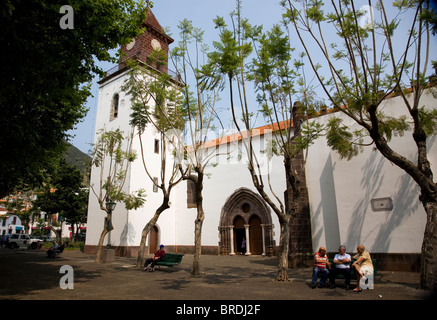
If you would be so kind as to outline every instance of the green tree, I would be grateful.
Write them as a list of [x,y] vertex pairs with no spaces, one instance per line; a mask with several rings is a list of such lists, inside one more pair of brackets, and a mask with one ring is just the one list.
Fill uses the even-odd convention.
[[[293,1],[280,1],[286,10],[284,17],[294,25],[294,29],[307,55],[308,60],[326,96],[336,109],[355,121],[362,129],[353,131],[342,124],[340,118],[333,118],[328,125],[327,141],[329,145],[343,157],[349,159],[359,153],[359,147],[366,145],[366,140],[388,160],[406,172],[419,186],[421,193],[419,197],[426,212],[426,224],[421,253],[421,273],[420,288],[436,291],[437,241],[437,185],[433,180],[433,173],[428,157],[427,141],[430,136],[435,135],[437,127],[437,111],[423,107],[420,103],[421,96],[435,89],[428,89],[426,73],[429,66],[429,44],[431,40],[431,32],[435,31],[436,12],[431,9],[429,1],[394,1],[392,9],[388,10],[384,1],[369,1],[367,10],[360,10],[354,1],[332,1],[330,6],[324,5],[322,1],[313,0]],[[417,151],[417,159],[413,161],[395,151],[391,146],[392,136],[405,134],[410,131]],[[386,98],[392,94],[398,94],[402,98],[405,115],[398,117],[388,116],[382,107]],[[408,26],[404,34],[400,29],[400,26]]]
[[97,252],[95,261],[100,264],[102,256],[104,240],[107,234],[114,229],[112,222],[112,212],[106,208],[106,204],[110,201],[123,203],[127,210],[137,209],[145,203],[145,190],[141,189],[130,194],[126,193],[123,188],[126,180],[128,170],[130,165],[137,157],[136,153],[132,150],[132,137],[124,137],[123,132],[119,129],[108,131],[100,129],[97,142],[94,146],[92,164],[95,170],[99,172],[99,181],[98,185],[91,184],[90,188],[97,199],[100,209],[106,213],[104,226],[99,239]]
[[[219,17],[215,20],[216,26],[220,31],[220,42],[214,42],[215,51],[209,54],[209,65],[202,70],[205,82],[209,85],[217,85],[221,76],[229,85],[229,96],[233,120],[242,138],[248,157],[248,169],[255,187],[261,196],[277,215],[281,227],[277,281],[288,281],[288,272],[290,229],[293,219],[306,209],[298,205],[301,198],[306,196],[300,192],[302,186],[298,171],[294,165],[294,159],[315,140],[323,129],[319,125],[308,125],[301,131],[301,124],[312,110],[314,105],[304,95],[298,99],[299,91],[295,84],[297,76],[295,68],[302,66],[292,61],[292,49],[288,36],[279,25],[273,27],[271,31],[263,32],[261,27],[253,26],[245,19],[241,19],[241,1],[237,1],[237,10],[232,14],[234,30],[228,29],[223,18]],[[260,112],[272,129],[271,151],[276,155],[283,157],[287,189],[288,198],[281,200],[273,190],[268,170],[262,169],[259,160],[261,151],[254,148],[252,134],[248,134],[244,140],[244,133],[253,133],[255,113],[249,106],[247,95],[249,81],[253,81],[258,94],[258,101],[261,108]],[[234,102],[234,87],[237,88],[240,104]],[[303,82],[301,86],[303,94],[308,91]]]
[[182,96],[182,107],[186,114],[186,118],[188,123],[184,131],[185,141],[191,145],[186,147],[183,141],[178,145],[181,160],[179,168],[184,180],[190,180],[195,187],[194,195],[197,214],[194,223],[195,227],[194,234],[195,249],[193,261],[192,275],[200,275],[201,242],[203,222],[205,218],[205,214],[203,206],[203,194],[204,180],[207,175],[206,170],[211,160],[215,156],[215,152],[205,152],[205,144],[211,131],[215,131],[214,120],[218,119],[217,113],[218,89],[214,88],[209,88],[203,85],[200,80],[201,73],[200,70],[202,67],[200,63],[201,58],[205,53],[206,48],[203,39],[203,31],[193,26],[191,21],[184,19],[178,25],[181,40],[171,53],[171,57],[175,68],[177,72],[181,77],[183,85],[181,92]]
[[58,241],[59,241],[61,237],[60,230],[56,229],[59,225],[56,223],[52,223],[53,216],[59,213],[62,209],[59,203],[58,198],[56,193],[55,195],[55,190],[49,182],[41,190],[41,192],[34,201],[33,205],[38,207],[42,211],[46,214],[45,224],[54,232]]
[[63,220],[72,226],[73,239],[74,237],[74,226],[85,222],[86,218],[89,195],[89,190],[83,186],[83,177],[81,171],[75,167],[67,164],[64,160],[60,160],[56,176],[56,182],[54,186],[55,190],[55,193],[60,209],[59,213]]
[[[0,16],[2,69],[0,73],[0,105],[3,133],[0,138],[0,150],[8,156],[0,162],[0,197],[10,194],[21,184],[40,185],[51,159],[58,157],[65,148],[63,141],[68,137],[67,132],[84,117],[87,111],[85,103],[90,94],[90,83],[96,73],[101,75],[103,71],[97,66],[97,61],[116,61],[118,57],[111,57],[110,51],[121,44],[125,44],[138,34],[145,19],[149,1],[119,0],[31,0],[27,1],[13,0],[6,0],[0,2]],[[59,9],[64,5],[70,5],[73,10],[73,29],[61,28],[60,22],[64,15]]]
[[[179,172],[180,161],[177,160],[177,154],[173,152],[174,146],[181,137],[174,134],[183,131],[186,120],[186,112],[183,111],[179,84],[175,83],[168,74],[155,71],[148,67],[140,65],[132,62],[130,76],[122,88],[131,96],[132,106],[132,110],[130,123],[136,130],[140,144],[142,164],[147,175],[156,188],[161,190],[163,196],[161,205],[156,209],[154,214],[151,219],[147,222],[142,231],[141,239],[137,259],[136,266],[140,268],[143,264],[144,252],[148,235],[157,222],[161,214],[170,207],[170,198],[171,192],[176,185],[182,181],[182,176]],[[143,142],[143,136],[147,127],[153,128],[157,130],[160,136],[160,156],[161,158],[158,175],[151,172],[151,164],[144,153]],[[168,164],[170,155],[174,160],[170,170]],[[159,176],[159,181],[153,178]]]
[[[59,214],[57,220],[62,219],[73,226],[75,223],[82,222],[86,216],[88,201],[88,191],[83,186],[83,179],[81,171],[75,167],[67,164],[65,160],[60,159],[56,168],[51,174],[45,187],[33,203],[36,207],[48,214],[50,218],[55,214]],[[55,229],[54,225],[50,225],[51,229],[55,232],[58,241],[60,239],[62,230]]]

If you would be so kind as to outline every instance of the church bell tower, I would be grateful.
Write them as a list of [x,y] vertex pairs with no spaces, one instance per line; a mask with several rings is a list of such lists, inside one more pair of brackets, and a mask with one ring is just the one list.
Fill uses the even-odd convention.
[[[98,82],[99,89],[94,141],[97,143],[101,130],[109,131],[119,129],[126,135],[136,132],[130,124],[131,106],[130,96],[122,88],[126,81],[130,76],[127,60],[135,60],[147,69],[164,73],[170,73],[167,66],[168,60],[169,46],[174,40],[166,35],[150,8],[142,25],[144,32],[121,47],[123,53],[118,65],[107,71],[102,79]],[[135,250],[138,250],[142,228],[150,218],[147,209],[143,208],[131,214],[121,203],[115,209],[113,213],[113,222],[114,228],[105,239],[104,245],[109,245],[116,250],[119,255],[135,256]],[[87,224],[87,235],[85,247],[85,252],[93,254],[97,251],[97,246],[104,221],[104,216],[94,193],[90,191]],[[160,194],[154,191],[154,185],[146,175],[141,161],[134,161],[130,166],[125,180],[124,189],[129,190],[136,190],[143,188],[147,190],[147,205],[160,201]],[[161,164],[160,135],[150,127],[143,132],[143,147],[152,166]],[[91,184],[97,188],[101,185],[101,169],[93,166],[91,170]],[[141,147],[138,138],[132,138],[131,148],[140,154]],[[154,77],[155,72],[151,72],[148,76]],[[159,238],[157,234],[155,241],[157,243]],[[105,170],[111,166],[107,163]],[[158,64],[155,57],[159,57]],[[127,227],[130,233],[125,232]]]
[[[150,9],[148,11],[147,17],[142,26],[146,31],[126,45],[122,46],[123,55],[120,64],[120,69],[124,69],[126,60],[131,59],[138,61],[158,70],[164,72],[168,71],[167,62],[168,64],[168,58],[169,46],[174,40],[170,37],[166,35],[158,21]],[[151,56],[155,49],[161,52],[161,57],[163,57],[165,64],[157,64]]]

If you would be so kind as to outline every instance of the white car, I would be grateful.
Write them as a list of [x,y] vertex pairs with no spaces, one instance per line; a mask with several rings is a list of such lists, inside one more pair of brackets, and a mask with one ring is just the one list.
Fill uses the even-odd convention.
[[29,235],[25,234],[11,234],[11,235],[8,240],[7,246],[12,249],[20,247],[22,248],[24,247],[28,248],[31,244],[31,240]]
[[42,239],[40,239],[33,235],[30,235],[30,243],[29,247],[32,249],[37,249],[41,248],[44,242]]

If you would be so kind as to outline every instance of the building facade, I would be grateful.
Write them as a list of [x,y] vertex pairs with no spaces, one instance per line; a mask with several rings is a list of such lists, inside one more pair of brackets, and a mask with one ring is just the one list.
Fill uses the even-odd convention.
[[[408,175],[370,147],[365,149],[356,157],[348,161],[340,158],[338,154],[329,148],[324,138],[320,138],[299,160],[306,184],[308,215],[298,218],[292,228],[291,251],[299,251],[301,247],[310,247],[315,252],[321,246],[325,246],[329,252],[336,252],[339,245],[346,245],[348,252],[355,252],[358,244],[364,244],[367,250],[384,263],[385,268],[415,270],[419,258],[426,219],[425,213],[420,201],[418,187]],[[202,235],[202,253],[228,255],[240,254],[273,255],[279,243],[280,229],[278,218],[256,191],[249,173],[241,140],[235,139],[235,135],[229,135],[211,141],[209,152],[216,152],[216,158],[208,168],[203,191],[205,218]],[[122,204],[118,204],[112,216],[114,228],[107,239],[119,255],[137,256],[142,230],[162,202],[162,192],[155,189],[144,169],[140,158],[130,165],[126,179],[125,190],[129,192],[143,188],[147,190],[147,200],[144,206],[137,210],[127,210]],[[192,253],[194,249],[194,225],[196,210],[192,203],[192,190],[188,181],[182,181],[171,193],[170,208],[163,212],[148,238],[146,252],[153,253],[162,242],[168,252]],[[105,76],[100,82],[96,127],[96,139],[99,129],[111,130],[120,129],[126,133],[134,132],[129,123],[131,111],[130,97],[120,89],[129,76],[127,65],[123,62]],[[160,48],[166,51],[173,40],[164,34],[156,18],[151,13],[145,23],[146,32],[123,49],[128,58],[134,58],[148,65],[147,57],[153,49]],[[100,234],[103,229],[106,213],[101,210],[94,194],[90,192],[85,253],[95,253]],[[161,153],[159,146],[160,134],[150,126],[142,135],[143,147],[148,163],[150,174],[159,180]],[[284,170],[283,160],[279,157],[265,160],[265,171],[269,173],[273,192],[282,198],[287,187]],[[394,137],[391,143],[392,147],[413,161],[417,156],[411,135],[406,134],[402,137]],[[404,109],[396,107],[402,104],[401,97],[390,97],[382,107],[386,113],[396,116]],[[256,148],[263,151],[269,137],[264,128],[260,128],[253,137]],[[340,113],[326,113],[312,120],[325,123],[333,116],[342,117],[346,126],[354,127],[354,123]],[[437,146],[434,136],[428,140],[429,159],[433,165],[437,165]],[[437,104],[432,94],[423,94],[421,104],[431,107]],[[100,169],[92,168],[91,185],[98,186],[100,177]],[[132,147],[139,152],[141,148],[138,136],[134,136]],[[246,249],[242,248],[243,239],[246,243]],[[169,72],[166,68],[159,71]]]

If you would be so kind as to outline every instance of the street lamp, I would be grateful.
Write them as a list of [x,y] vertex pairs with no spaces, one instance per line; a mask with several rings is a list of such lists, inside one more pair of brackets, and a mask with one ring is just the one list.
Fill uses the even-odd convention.
[[116,206],[116,202],[114,202],[110,199],[107,203],[106,201],[106,209],[110,212],[112,213],[113,209],[114,210]]
[[113,228],[112,223],[112,211],[115,209],[116,205],[117,204],[110,199],[106,203],[107,215],[108,215],[106,223],[106,229],[108,232],[108,239],[107,248],[109,248],[111,247],[110,240],[110,232]]

